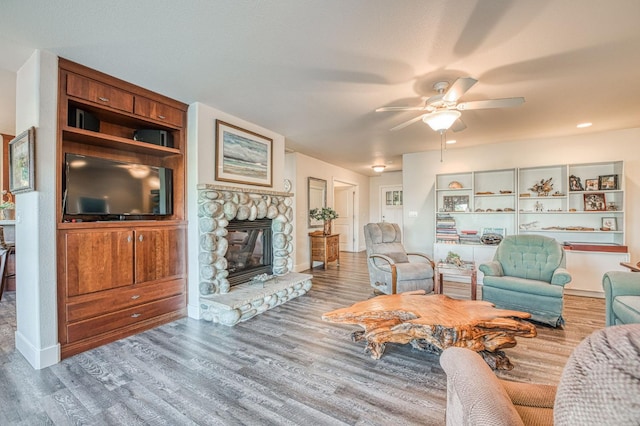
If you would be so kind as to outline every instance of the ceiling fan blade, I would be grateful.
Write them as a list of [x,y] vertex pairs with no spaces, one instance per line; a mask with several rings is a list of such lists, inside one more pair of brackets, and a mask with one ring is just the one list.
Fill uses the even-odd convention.
[[416,122],[421,120],[423,118],[424,114],[423,114],[402,123],[390,129],[390,131],[394,131],[399,130],[412,124]]
[[453,132],[457,132],[465,130],[467,127],[463,120],[460,118],[458,118],[453,124],[451,128]]
[[455,102],[474,85],[477,83],[477,80],[470,77],[463,78],[458,78],[447,91],[442,99],[447,102]]
[[496,99],[477,101],[473,101],[461,103],[456,106],[456,109],[461,110],[472,110],[483,109],[500,108],[513,107],[521,105],[525,101],[524,97],[515,97],[511,98]]
[[423,106],[418,106],[414,107],[406,106],[391,106],[389,107],[384,107],[378,108],[375,110],[376,112],[395,111],[418,111],[423,110],[426,108]]

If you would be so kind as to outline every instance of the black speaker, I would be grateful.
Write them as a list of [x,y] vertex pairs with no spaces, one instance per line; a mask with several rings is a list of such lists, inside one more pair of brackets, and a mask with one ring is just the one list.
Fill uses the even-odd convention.
[[134,132],[134,140],[141,141],[158,145],[173,148],[173,137],[172,133],[163,130],[147,129],[141,129]]
[[100,121],[93,115],[88,112],[78,108],[73,107],[69,107],[68,112],[68,125],[72,127],[99,132],[100,125]]

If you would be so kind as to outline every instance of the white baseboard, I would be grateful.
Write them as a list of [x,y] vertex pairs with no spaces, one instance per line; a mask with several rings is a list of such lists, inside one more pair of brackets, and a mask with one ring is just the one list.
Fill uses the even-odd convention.
[[200,309],[198,305],[188,305],[187,308],[188,308],[187,313],[188,317],[194,319],[199,320],[200,318]]
[[60,345],[56,344],[43,349],[39,349],[34,346],[20,333],[16,330],[15,335],[15,341],[16,349],[21,353],[34,369],[42,369],[56,364],[60,362]]

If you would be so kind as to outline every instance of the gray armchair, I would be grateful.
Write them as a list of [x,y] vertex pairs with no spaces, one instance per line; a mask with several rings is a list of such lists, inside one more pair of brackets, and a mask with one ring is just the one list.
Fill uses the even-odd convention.
[[484,273],[482,293],[482,299],[492,302],[499,308],[517,310],[531,313],[531,319],[555,327],[563,325],[565,321],[562,317],[564,286],[571,281],[571,276],[565,268],[566,263],[564,250],[554,238],[538,235],[514,235],[505,237],[497,249],[493,261],[479,266],[480,270]]
[[446,425],[502,426],[533,425],[636,425],[640,422],[640,335],[640,323],[606,328],[598,330],[585,339],[574,349],[565,366],[558,386],[515,382],[498,379],[480,355],[472,350],[456,347],[447,348],[440,357],[440,363],[447,376]]
[[603,278],[603,286],[605,294],[606,304],[606,326],[622,324],[640,323],[640,273],[636,272],[610,271],[606,273]]
[[[402,244],[402,239],[400,227],[396,224],[384,223],[368,223],[364,228],[367,256],[367,260],[371,286],[375,289],[385,294],[390,294],[423,289],[430,293],[434,288],[434,263],[427,255],[419,253],[407,253]],[[419,261],[410,261],[410,256]]]

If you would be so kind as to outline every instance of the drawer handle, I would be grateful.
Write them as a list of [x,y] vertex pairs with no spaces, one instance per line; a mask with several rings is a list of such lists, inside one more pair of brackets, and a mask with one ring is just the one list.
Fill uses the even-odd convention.
[[132,301],[133,300],[137,300],[136,299],[140,298],[140,295],[135,295],[131,296]]
[[130,236],[127,237],[127,242],[130,243],[132,242],[132,237]]
[[103,102],[109,102],[109,98],[103,97],[98,97],[99,100]]
[[157,117],[162,120],[164,120],[166,117],[163,115],[158,115]]
[[133,318],[137,318],[141,316],[143,314],[137,313],[135,313],[130,316]]
[[142,233],[139,237],[139,241],[142,242],[143,240],[144,239]]

